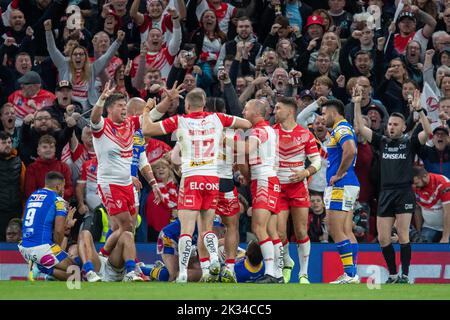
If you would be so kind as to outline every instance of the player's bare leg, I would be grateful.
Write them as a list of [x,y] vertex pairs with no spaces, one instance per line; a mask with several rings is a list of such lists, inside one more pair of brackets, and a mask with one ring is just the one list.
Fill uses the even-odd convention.
[[353,263],[353,256],[352,252],[351,243],[346,234],[345,231],[346,222],[349,215],[353,214],[350,212],[342,211],[328,210],[328,216],[330,229],[330,233],[338,248],[344,269],[344,274],[339,277],[336,281],[330,282],[335,284],[354,283],[359,283],[359,279],[356,274],[356,269]]
[[275,279],[274,274],[274,247],[271,239],[268,233],[268,226],[271,215],[270,211],[263,209],[252,209],[252,231],[256,236],[259,242],[264,259],[265,267],[265,278],[271,278]]
[[289,241],[287,238],[287,226],[289,215],[289,210],[283,210],[278,213],[277,228],[278,234],[283,246],[283,274],[284,282],[287,283],[290,281],[291,275],[292,270],[295,264],[289,253]]
[[210,276],[216,278],[213,280],[217,280],[220,273],[220,263],[218,255],[218,240],[217,236],[213,231],[213,225],[215,214],[215,209],[210,209],[208,210],[202,210],[198,222],[198,226],[199,238],[201,238],[208,252],[210,260]]
[[239,214],[236,214],[232,216],[222,216],[222,222],[226,227],[226,231],[224,239],[225,259],[225,264],[226,266],[222,275],[222,282],[236,282],[235,274],[234,269],[235,261],[237,254],[237,248],[239,240],[239,234],[238,230],[239,226]]
[[74,261],[69,258],[67,258],[62,261],[53,267],[53,272],[52,276],[58,280],[64,281],[68,279],[72,274],[67,272],[67,270],[70,266],[75,265]]
[[102,253],[106,253],[106,255],[110,254],[116,245],[122,233],[126,231],[133,232],[133,219],[129,212],[125,211],[113,216],[109,216],[114,227],[112,234],[108,238],[103,248]]
[[100,271],[101,263],[95,247],[92,235],[88,230],[84,230],[79,233],[78,240],[78,250],[80,258],[83,264],[82,270],[85,272],[85,278],[90,282],[94,282],[101,281],[100,277],[96,273]]
[[268,232],[269,236],[272,240],[274,248],[274,276],[278,279],[279,283],[284,283],[284,280],[282,272],[284,266],[283,259],[283,247],[282,242],[279,236],[277,231],[277,227],[278,215],[272,214],[269,221],[268,228]]
[[305,284],[309,284],[308,273],[308,266],[311,247],[310,240],[308,236],[308,208],[291,207],[291,213],[293,221],[295,236],[296,234],[298,255],[300,264],[299,279],[299,283]]
[[168,281],[171,282],[175,280],[178,274],[179,267],[178,265],[179,261],[178,260],[178,256],[171,254],[162,254],[161,257],[163,262],[169,273],[169,277]]
[[114,267],[118,269],[125,267],[126,271],[123,281],[143,281],[143,280],[136,271],[136,248],[134,240],[134,234],[129,231],[124,231],[121,235],[116,245],[112,251],[108,259],[109,263]]
[[181,225],[181,230],[178,245],[179,269],[179,273],[177,278],[177,282],[183,283],[187,282],[188,278],[187,270],[192,248],[192,237],[199,212],[194,210],[179,210],[178,215]]

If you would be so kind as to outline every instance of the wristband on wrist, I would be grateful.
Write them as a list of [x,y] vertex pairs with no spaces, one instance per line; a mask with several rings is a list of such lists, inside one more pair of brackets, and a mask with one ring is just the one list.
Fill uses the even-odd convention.
[[156,185],[157,183],[156,179],[154,178],[152,178],[149,183],[152,187]]
[[96,106],[103,108],[105,103],[106,99],[103,99],[101,98],[97,101]]

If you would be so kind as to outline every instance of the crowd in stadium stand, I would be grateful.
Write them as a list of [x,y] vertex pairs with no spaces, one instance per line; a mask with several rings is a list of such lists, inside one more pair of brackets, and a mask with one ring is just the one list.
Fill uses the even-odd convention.
[[[184,92],[161,118],[184,113],[184,95],[196,88],[202,88],[207,93],[207,109],[241,117],[245,102],[255,98],[266,103],[266,120],[275,125],[273,109],[279,97],[295,97],[298,109],[297,123],[313,132],[321,157],[321,169],[307,181],[311,199],[308,234],[312,242],[333,242],[327,231],[327,219],[323,196],[326,185],[326,142],[329,134],[320,110],[320,104],[328,99],[339,99],[344,103],[347,122],[354,124],[353,88],[357,85],[362,89],[361,109],[366,125],[378,133],[385,133],[390,113],[399,112],[406,118],[406,134],[417,135],[422,129],[412,104],[414,89],[422,92],[422,103],[433,129],[428,142],[418,150],[415,161],[429,172],[450,179],[450,0],[402,0],[403,11],[395,13],[399,0],[100,0],[0,0],[0,51],[0,241],[19,242],[24,202],[31,193],[44,186],[45,174],[51,171],[63,173],[66,183],[63,198],[77,208],[77,227],[71,230],[74,240],[80,227],[90,229],[96,241],[103,241],[108,227],[107,214],[97,193],[96,172],[97,165],[89,119],[90,113],[108,81],[129,99],[155,99],[160,102],[174,83],[183,84]],[[137,173],[132,183],[139,189],[139,226],[136,232],[136,242],[155,242],[161,229],[176,217],[180,172],[173,160],[175,141],[170,134],[148,139],[142,144],[164,200],[156,204],[154,194],[146,179]],[[376,242],[376,211],[380,180],[380,152],[358,134],[358,154],[355,168],[361,188],[354,214],[353,231],[359,242]],[[449,242],[449,214],[443,206],[431,208],[426,201],[419,203],[410,232],[411,242]],[[241,243],[255,238],[251,231],[251,194],[248,186],[241,184],[236,174],[240,203],[239,234]],[[295,242],[292,221],[288,221],[288,239]],[[391,237],[396,241],[395,227]]]

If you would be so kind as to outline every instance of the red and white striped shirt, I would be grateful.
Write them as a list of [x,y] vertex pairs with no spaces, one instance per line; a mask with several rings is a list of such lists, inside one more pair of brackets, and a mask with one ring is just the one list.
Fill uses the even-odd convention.
[[[146,56],[146,66],[151,66],[161,71],[162,78],[167,78],[172,67],[173,63],[175,59],[175,54],[173,57],[170,53],[167,47],[163,46],[159,52],[148,52]],[[132,67],[130,73],[133,78],[136,74],[138,66],[139,66],[140,56],[138,56],[133,60]]]
[[86,185],[86,194],[90,194],[92,193],[96,194],[98,193],[97,182],[97,176],[98,162],[96,157],[95,157],[91,159],[90,159],[83,163],[81,170],[81,175],[79,181],[78,179],[78,183],[85,183]]
[[[33,114],[35,111],[40,110],[45,107],[53,106],[56,96],[52,93],[43,89],[41,89],[36,95],[30,98],[23,97],[23,90],[18,90],[14,92],[8,97],[8,101],[14,105],[17,119],[23,120],[28,114]],[[36,105],[36,109],[30,106],[30,101],[34,101],[35,105]]]
[[114,184],[122,186],[127,186],[132,183],[131,174],[131,168],[133,153],[134,132],[140,128],[140,123],[138,115],[127,118],[120,124],[113,123],[109,118],[102,118],[98,124],[91,123],[93,134],[93,141],[94,147],[98,161],[98,174],[97,176],[98,184]]
[[[277,173],[281,184],[285,184],[290,183],[289,177],[293,174],[292,170],[300,171],[305,169],[305,161],[308,156],[318,155],[319,153],[314,135],[308,130],[298,125],[293,129],[289,131],[282,128],[281,124],[275,124],[273,127],[278,136],[278,154],[279,160]],[[305,186],[306,188],[306,180],[304,180]]]
[[156,21],[151,18],[148,14],[144,14],[144,22],[139,26],[139,30],[141,35],[141,42],[147,41],[148,33],[152,28],[156,28],[162,31],[164,42],[167,42],[170,38],[172,34],[173,30],[173,23],[170,14],[164,14],[160,21]]

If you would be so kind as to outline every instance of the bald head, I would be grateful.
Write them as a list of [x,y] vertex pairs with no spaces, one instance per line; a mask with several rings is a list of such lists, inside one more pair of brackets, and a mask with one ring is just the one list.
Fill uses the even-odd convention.
[[137,97],[134,97],[130,99],[127,104],[127,116],[141,115],[142,114],[146,104],[145,100],[142,99]]
[[260,121],[265,119],[266,114],[267,110],[267,105],[265,101],[260,99],[252,99],[247,102],[244,108],[243,113],[244,118],[251,122],[253,124],[255,124]]

